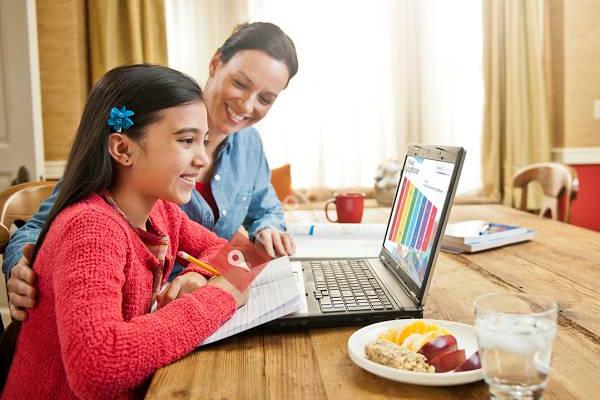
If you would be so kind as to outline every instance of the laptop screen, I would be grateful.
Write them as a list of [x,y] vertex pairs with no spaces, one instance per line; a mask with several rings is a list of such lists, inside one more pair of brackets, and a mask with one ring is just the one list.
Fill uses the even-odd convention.
[[397,264],[396,268],[400,268],[421,288],[429,265],[436,232],[442,215],[442,211],[449,190],[455,163],[446,162],[408,155],[406,159],[403,172],[393,205],[391,217],[387,229],[384,246]]

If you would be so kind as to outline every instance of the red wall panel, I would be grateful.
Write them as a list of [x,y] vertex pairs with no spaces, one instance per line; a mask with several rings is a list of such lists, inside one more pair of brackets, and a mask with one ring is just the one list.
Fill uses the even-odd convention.
[[572,165],[577,172],[579,180],[579,191],[577,197],[572,204],[572,212],[571,223],[575,225],[598,231],[600,231],[600,164],[594,165]]

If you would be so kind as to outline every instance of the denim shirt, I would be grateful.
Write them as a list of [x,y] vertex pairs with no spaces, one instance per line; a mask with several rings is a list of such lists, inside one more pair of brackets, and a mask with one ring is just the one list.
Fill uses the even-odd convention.
[[[269,227],[284,231],[285,227],[281,205],[270,182],[270,171],[258,132],[255,128],[250,127],[228,136],[219,149],[215,164],[214,172],[210,182],[213,195],[219,211],[219,217],[216,224],[212,209],[205,200],[197,191],[193,190],[190,202],[181,206],[182,210],[193,220],[201,224],[221,237],[229,240],[242,225],[248,232],[252,240],[261,229]],[[36,241],[55,201],[63,181],[57,184],[49,198],[44,201],[35,215],[13,235],[5,251],[3,269],[6,276],[21,257],[24,244]]]

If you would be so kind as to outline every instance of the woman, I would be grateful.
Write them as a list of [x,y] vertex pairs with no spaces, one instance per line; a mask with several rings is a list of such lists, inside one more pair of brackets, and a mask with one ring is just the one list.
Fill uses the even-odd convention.
[[[287,255],[294,253],[294,245],[292,239],[284,233],[285,227],[280,203],[270,182],[270,173],[258,133],[252,126],[266,116],[278,95],[288,84],[297,71],[298,65],[294,44],[286,34],[274,24],[259,22],[240,26],[215,53],[209,64],[209,77],[204,92],[208,115],[209,138],[206,148],[210,164],[199,177],[190,202],[181,207],[191,219],[200,223],[220,236],[228,239],[243,225],[248,231],[250,236],[272,256]],[[4,271],[8,277],[9,305],[12,317],[18,320],[25,320],[27,316],[25,309],[33,307],[36,301],[35,274],[29,266],[27,245],[35,242],[60,190],[60,183],[50,198],[45,201],[36,215],[14,235],[5,252]]]

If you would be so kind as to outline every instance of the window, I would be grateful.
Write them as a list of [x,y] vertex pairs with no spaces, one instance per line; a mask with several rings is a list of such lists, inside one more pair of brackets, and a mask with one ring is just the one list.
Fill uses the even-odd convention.
[[[377,167],[384,159],[402,159],[407,142],[464,146],[468,151],[459,189],[460,194],[476,193],[481,187],[480,148],[483,112],[482,13],[480,0],[453,2],[441,0],[345,0],[311,1],[249,0],[246,4],[249,21],[268,21],[278,24],[293,40],[298,51],[299,71],[279,98],[266,118],[258,124],[270,165],[274,167],[286,163],[292,164],[294,187],[331,187],[372,186]],[[195,40],[173,41],[169,39],[169,57],[174,68],[179,66],[173,47],[185,45],[180,58],[190,60],[190,44]],[[168,23],[168,34],[193,20],[196,27],[202,26],[200,16],[188,10],[174,23]],[[182,70],[196,76],[206,74],[207,62],[191,71]],[[210,51],[210,55],[226,39],[226,33]]]

